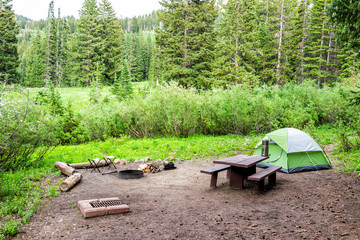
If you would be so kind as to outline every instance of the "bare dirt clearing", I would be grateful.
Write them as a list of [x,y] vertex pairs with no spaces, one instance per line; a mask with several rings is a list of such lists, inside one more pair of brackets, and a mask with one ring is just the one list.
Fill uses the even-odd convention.
[[[353,174],[338,174],[331,170],[291,174],[277,173],[277,186],[262,193],[257,193],[257,184],[246,182],[246,190],[230,190],[225,171],[219,173],[218,188],[210,189],[210,176],[199,171],[213,165],[211,159],[203,161],[189,161],[176,165],[178,169],[146,174],[142,179],[127,180],[119,179],[116,174],[102,175],[98,173],[82,170],[83,178],[81,182],[68,192],[64,193],[48,202],[42,211],[32,219],[23,232],[18,235],[16,239],[334,239],[360,239],[360,178]],[[119,197],[123,203],[130,206],[130,213],[84,219],[76,205],[79,200],[95,199],[109,197]],[[136,165],[131,164],[120,167],[124,169],[136,169]],[[59,178],[65,179],[65,175]]]

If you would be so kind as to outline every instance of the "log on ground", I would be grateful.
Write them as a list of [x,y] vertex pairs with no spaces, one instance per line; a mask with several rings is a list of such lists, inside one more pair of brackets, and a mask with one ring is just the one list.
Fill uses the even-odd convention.
[[[91,164],[90,166],[90,162],[85,162],[81,163],[77,163],[71,164],[68,165],[76,169],[81,169],[89,167],[93,167]],[[94,159],[94,161],[97,165],[99,167],[105,166],[109,164],[109,163],[103,160],[98,159]]]
[[64,192],[69,190],[79,182],[82,178],[82,174],[77,172],[63,181],[60,186],[61,191],[63,191]]
[[68,163],[61,162],[57,162],[53,165],[58,169],[64,174],[67,176],[71,176],[76,170],[72,167],[67,164]]

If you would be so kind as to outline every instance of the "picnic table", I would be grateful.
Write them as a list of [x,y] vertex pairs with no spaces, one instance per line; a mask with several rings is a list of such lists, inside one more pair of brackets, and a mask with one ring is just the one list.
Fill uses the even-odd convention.
[[231,167],[227,170],[229,171],[230,185],[231,188],[239,189],[243,189],[244,187],[244,179],[247,179],[247,177],[256,173],[256,164],[264,160],[268,159],[268,156],[252,155],[254,156],[244,155],[238,155],[236,156],[230,157],[213,161],[213,163],[218,164],[222,164],[226,166],[230,166]]

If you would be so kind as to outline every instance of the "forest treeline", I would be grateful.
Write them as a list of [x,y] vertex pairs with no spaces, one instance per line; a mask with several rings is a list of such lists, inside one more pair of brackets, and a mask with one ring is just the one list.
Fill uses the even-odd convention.
[[18,17],[18,24],[22,28],[18,38],[19,65],[16,78],[11,78],[7,81],[33,87],[42,87],[52,83],[56,86],[86,86],[98,84],[126,86],[126,82],[150,80],[154,83],[176,81],[183,86],[194,86],[201,89],[238,84],[254,85],[267,84],[283,85],[290,82],[297,83],[312,81],[319,87],[335,83],[357,72],[359,65],[357,57],[358,51],[348,44],[339,42],[337,37],[343,31],[331,22],[330,0],[258,0],[250,1],[230,0],[225,2],[189,0],[161,1],[162,9],[145,16],[121,19],[116,18],[115,11],[107,0],[85,0],[80,11],[80,18],[56,16],[53,1],[50,2],[48,19],[34,22],[22,17]]

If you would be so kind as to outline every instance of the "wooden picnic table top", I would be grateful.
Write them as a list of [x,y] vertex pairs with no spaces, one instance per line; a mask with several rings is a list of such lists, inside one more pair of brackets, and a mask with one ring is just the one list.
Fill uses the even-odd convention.
[[236,156],[230,157],[213,161],[213,163],[218,164],[224,164],[232,166],[244,168],[248,168],[264,160],[269,158],[268,156],[252,155],[254,156],[244,155],[238,155]]

